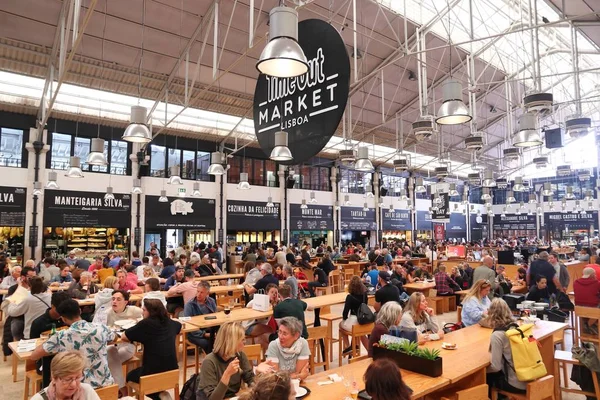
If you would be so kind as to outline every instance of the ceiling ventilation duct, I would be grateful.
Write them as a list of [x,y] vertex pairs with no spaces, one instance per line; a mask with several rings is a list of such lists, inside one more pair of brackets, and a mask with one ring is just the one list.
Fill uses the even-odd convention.
[[468,136],[465,140],[465,146],[467,150],[474,151],[478,151],[482,149],[484,144],[483,139],[481,133],[475,133],[472,135]]
[[585,182],[591,179],[591,175],[589,170],[585,169],[578,171],[578,177],[581,182]]
[[572,116],[565,122],[566,130],[568,134],[569,134],[571,138],[575,139],[586,136],[591,128],[591,119],[586,117],[576,117]]
[[521,152],[519,148],[511,147],[513,148],[508,148],[503,150],[504,159],[508,161],[514,161],[519,160],[520,156],[521,156]]
[[426,140],[432,136],[435,132],[435,125],[433,119],[433,117],[429,116],[422,116],[417,121],[412,124],[412,129],[417,141],[422,141]]
[[468,180],[471,185],[477,186],[481,184],[481,178],[479,173],[470,173],[472,174],[468,174]]
[[395,172],[400,172],[407,171],[410,167],[411,163],[410,162],[410,155],[404,154],[398,154],[397,158],[393,161],[394,168]]
[[505,189],[508,187],[508,183],[506,178],[500,178],[496,179],[496,187],[499,189]]
[[549,161],[547,156],[538,156],[540,157],[535,157],[533,160],[533,162],[538,169],[547,167]]

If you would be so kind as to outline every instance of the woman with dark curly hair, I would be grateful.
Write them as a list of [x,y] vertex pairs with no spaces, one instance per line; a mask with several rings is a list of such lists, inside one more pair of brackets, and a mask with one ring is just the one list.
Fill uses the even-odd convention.
[[[352,331],[352,326],[358,324],[357,315],[358,310],[363,303],[368,305],[367,289],[358,276],[353,276],[350,281],[348,287],[348,294],[346,298],[342,315],[343,319],[340,326],[344,331],[351,333]],[[350,351],[348,337],[348,335],[343,335],[344,348],[345,348],[344,352]],[[359,338],[367,350],[368,348],[368,340],[366,336]]]
[[370,364],[364,376],[365,388],[366,392],[370,395],[373,400],[410,400],[412,391],[403,381],[400,370],[395,363],[387,359],[379,359]]

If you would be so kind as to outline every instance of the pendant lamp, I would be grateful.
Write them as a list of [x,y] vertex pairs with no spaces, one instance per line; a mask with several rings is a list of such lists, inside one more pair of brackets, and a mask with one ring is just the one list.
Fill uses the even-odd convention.
[[45,189],[59,189],[59,186],[57,182],[57,172],[53,171],[49,171],[48,176],[48,180],[45,187],[47,188]]
[[451,125],[462,124],[471,121],[472,117],[469,113],[468,107],[465,104],[462,99],[462,86],[458,80],[450,79],[443,83],[442,87],[443,95],[443,102],[438,111],[436,122],[441,125]]
[[294,159],[288,146],[288,133],[284,131],[279,131],[274,133],[274,142],[275,146],[272,150],[270,155],[270,159],[276,161],[288,161]]
[[484,173],[484,177],[482,182],[482,186],[485,187],[489,188],[497,186],[496,185],[496,183],[494,179],[494,175],[492,170],[486,170]]
[[161,190],[159,199],[157,200],[160,202],[165,203],[169,201],[166,195],[166,190]]
[[266,207],[275,207],[274,203],[273,203],[271,195],[270,197],[269,195],[268,200],[266,204]]
[[506,196],[506,203],[508,204],[516,202],[516,200],[514,196],[514,192],[512,190],[508,190]]
[[422,177],[417,177],[415,183],[415,192],[418,193],[426,193],[427,190],[426,189],[424,185],[424,182]]
[[513,137],[513,146],[518,147],[532,147],[542,145],[543,141],[537,128],[537,118],[535,114],[526,112],[519,117],[517,131]]
[[38,196],[42,194],[43,193],[42,188],[42,183],[40,182],[34,182],[33,189],[33,194],[34,196]]
[[369,159],[369,154],[368,147],[359,147],[357,151],[357,159],[354,166],[355,170],[363,172],[372,172],[374,168],[372,163]]
[[336,211],[339,210],[340,210],[340,203],[339,201],[335,201],[334,208]]
[[369,198],[373,198],[374,196],[373,192],[373,188],[371,184],[367,184],[365,188],[365,197]]
[[90,153],[88,155],[87,160],[87,164],[92,165],[98,165],[103,166],[107,164],[106,158],[104,154],[104,147],[105,143],[104,139],[96,138],[92,138],[91,141]]
[[141,181],[140,179],[134,179],[133,182],[133,187],[131,191],[132,194],[142,194]]
[[147,116],[147,108],[137,105],[138,106],[131,106],[130,123],[125,130],[121,139],[133,143],[141,143],[143,144],[151,142],[152,138],[152,133],[146,124]]
[[382,196],[381,198],[380,196],[378,203],[378,204],[380,208],[384,208],[385,206],[383,200]]
[[302,199],[302,202],[300,208],[303,209],[307,209],[308,207],[305,199]]
[[311,191],[310,194],[310,203],[312,204],[316,204],[317,202],[314,191]]
[[180,169],[178,165],[174,165],[170,167],[169,166],[170,176],[167,183],[173,185],[183,185],[183,182],[180,176]]
[[400,192],[400,200],[402,201],[404,201],[408,200],[407,193],[406,194],[406,189],[401,189]]
[[456,183],[450,183],[449,187],[449,191],[448,195],[451,197],[459,196],[459,194],[457,190]]
[[109,186],[108,186],[105,193],[104,198],[106,200],[114,200],[115,198],[114,194],[113,193],[113,187]]
[[369,211],[368,205],[365,201],[363,208],[363,211]]
[[551,183],[549,182],[544,182],[543,184],[542,195],[545,196],[552,196],[554,195],[554,191],[552,190]]
[[514,192],[521,192],[525,190],[525,188],[523,184],[523,180],[522,177],[518,176],[517,176],[514,178],[513,189]]
[[575,196],[573,190],[573,186],[568,185],[566,189],[565,199],[570,200],[575,199]]
[[248,173],[244,172],[241,172],[240,175],[240,179],[238,184],[237,187],[240,190],[249,190],[251,187],[248,180]]
[[84,178],[81,168],[80,162],[80,158],[76,156],[72,156],[71,158],[70,156],[70,165],[66,172],[65,176],[71,178]]
[[199,182],[194,182],[193,187],[193,196],[196,197],[201,197],[200,184]]
[[351,201],[350,200],[349,195],[345,195],[344,198],[344,204],[345,206],[349,206],[351,205]]
[[211,163],[208,169],[208,174],[213,175],[222,175],[226,172],[222,164],[223,162],[223,154],[219,152],[213,152],[211,155]]

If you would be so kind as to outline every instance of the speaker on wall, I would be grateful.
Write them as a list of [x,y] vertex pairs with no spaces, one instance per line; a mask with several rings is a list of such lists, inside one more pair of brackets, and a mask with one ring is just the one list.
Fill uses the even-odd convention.
[[383,197],[387,196],[388,190],[387,188],[383,187],[380,190],[380,195]]
[[561,128],[556,128],[552,129],[545,129],[545,136],[546,148],[550,149],[563,147],[563,133]]

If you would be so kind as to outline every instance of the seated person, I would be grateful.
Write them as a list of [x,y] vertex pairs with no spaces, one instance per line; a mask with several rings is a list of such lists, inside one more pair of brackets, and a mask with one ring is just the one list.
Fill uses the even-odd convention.
[[[260,343],[265,353],[269,343],[269,335],[275,333],[277,326],[275,322],[272,327],[271,318],[262,318],[262,319],[242,321],[242,326],[245,331],[245,335],[254,339],[258,345]],[[267,294],[269,297],[270,305],[274,308],[279,302],[279,291],[277,286],[273,284],[269,284],[267,287]],[[254,300],[247,303],[246,308],[252,309],[254,304]]]
[[542,275],[536,275],[536,285],[532,286],[531,287],[526,297],[528,300],[538,302],[545,302],[549,303],[550,299],[550,295],[548,292],[547,283],[547,279]]
[[65,284],[67,283],[71,283],[73,279],[72,278],[70,270],[70,268],[66,263],[61,265],[60,273],[56,276],[51,279],[50,283],[52,286]]
[[374,327],[369,337],[368,346],[368,353],[369,357],[372,357],[372,351],[374,343],[378,343],[382,336],[390,333],[391,328],[400,324],[402,315],[402,308],[398,302],[386,302],[381,308],[377,314],[377,316]]
[[573,284],[574,294],[574,302],[576,306],[594,307],[598,307],[600,303],[600,283],[597,279],[595,270],[589,266],[583,269],[582,278],[576,279]]
[[[232,397],[240,390],[243,382],[249,386],[253,385],[255,378],[252,364],[243,351],[245,339],[244,329],[239,323],[227,322],[222,325],[216,335],[213,352],[207,355],[202,362],[202,368],[198,376],[196,390],[198,399],[220,400]],[[263,363],[257,367],[257,372],[268,372],[273,369],[269,364]]]
[[24,323],[23,336],[25,339],[29,339],[31,326],[34,320],[45,313],[48,308],[50,308],[51,298],[51,292],[48,291],[45,282],[39,277],[33,277],[29,279],[30,292],[25,299],[18,303],[14,302],[12,296],[7,298],[9,303],[7,311],[7,316],[14,317],[24,316]]
[[515,322],[510,309],[505,301],[499,298],[495,298],[491,303],[488,312],[488,320],[493,330],[490,340],[490,364],[487,368],[486,382],[488,383],[490,389],[494,387],[507,392],[524,394],[527,384],[518,380],[514,369],[510,367],[513,363],[511,348],[505,332],[509,329],[509,325]]
[[163,279],[163,282],[174,274],[176,270],[173,259],[169,258],[165,258],[163,261],[163,268],[159,275],[159,279]]
[[[454,291],[458,291],[462,288],[446,273],[446,266],[443,264],[439,264],[438,271],[434,276],[436,286],[435,287],[437,291],[437,296],[450,296],[454,295]],[[455,295],[457,304],[460,304],[460,295]]]
[[73,275],[73,281],[72,283],[67,291],[71,296],[72,298],[79,299],[84,299],[88,298],[90,294],[96,294],[98,291],[98,286],[92,283],[92,273],[85,271],[80,273],[75,272]]
[[433,278],[430,272],[429,273],[428,266],[425,264],[421,264],[415,272],[415,278],[419,278],[419,280],[430,280]]
[[181,283],[185,282],[184,277],[185,267],[181,266],[183,267],[176,267],[175,272],[175,273],[170,276],[166,281],[163,288],[166,292],[167,291],[172,287],[179,283]]
[[137,289],[137,283],[134,284],[131,280],[128,279],[128,274],[126,270],[122,269],[118,270],[116,274],[119,285],[119,289],[129,291],[133,291]]
[[286,317],[279,320],[278,336],[276,340],[270,342],[266,355],[267,362],[270,362],[275,371],[282,371],[290,373],[291,378],[303,380],[307,378],[309,374],[309,363],[310,351],[307,341],[301,335],[303,329],[302,322],[293,317]]
[[[353,276],[348,285],[348,294],[346,297],[340,327],[347,332],[352,332],[352,326],[358,324],[357,316],[358,310],[362,304],[368,304],[367,289],[358,276]],[[343,334],[344,350],[345,354],[351,350],[348,339],[348,335]],[[368,340],[366,336],[362,336],[360,339],[365,349],[368,349]]]
[[375,294],[375,301],[374,308],[377,313],[382,306],[388,302],[400,302],[400,292],[397,286],[392,285],[390,281],[390,277],[388,273],[384,271],[379,271],[377,277],[378,275],[378,285],[380,288]]
[[[197,286],[197,293],[196,297],[185,304],[184,311],[184,317],[190,317],[215,313],[217,309],[216,303],[214,299],[210,297],[210,284],[205,281],[200,281]],[[213,343],[212,336],[213,329],[201,330],[187,333],[187,339],[193,344],[199,347],[207,354],[211,352]]]
[[386,359],[379,359],[370,364],[364,375],[365,389],[372,400],[410,400],[412,397],[412,390],[403,382],[400,370],[393,361]]
[[296,400],[296,393],[291,381],[289,374],[285,373],[279,373],[277,374],[262,374],[256,377],[254,385],[246,391],[242,392],[237,400]]
[[86,383],[82,383],[81,378],[86,364],[83,355],[78,351],[65,351],[55,356],[49,366],[52,375],[52,379],[48,387],[31,397],[31,400],[58,400],[67,399],[90,400],[101,400],[92,386]]
[[216,275],[220,273],[216,268],[212,265],[211,260],[208,254],[207,254],[202,257],[202,262],[198,267],[198,271],[201,277],[202,276],[207,276]]
[[272,284],[279,285],[279,280],[272,275],[273,269],[270,263],[262,263],[260,269],[262,277],[253,285],[246,283],[244,285],[245,290],[248,295],[252,295],[256,293],[261,290],[264,291],[268,284]]
[[462,302],[462,314],[461,312],[462,323],[466,326],[476,325],[482,318],[487,317],[488,313],[487,310],[491,303],[488,295],[491,290],[491,282],[481,279],[474,283]]
[[367,286],[377,286],[378,278],[379,271],[378,271],[376,263],[371,263],[368,270],[364,275],[363,273],[363,280]]
[[163,291],[160,291],[160,284],[158,278],[150,278],[146,280],[144,287],[145,291],[144,296],[142,300],[142,308],[145,299],[157,299],[161,301],[166,308],[167,306],[167,300]]
[[184,283],[174,285],[169,288],[167,292],[167,296],[182,295],[184,304],[186,304],[195,298],[198,290],[199,282],[195,280],[195,275],[193,270],[189,269],[184,272]]
[[302,325],[301,335],[304,339],[308,338],[308,333],[305,322],[305,311],[309,309],[307,303],[298,299],[291,298],[292,289],[289,285],[284,284],[279,289],[279,293],[281,300],[273,309],[273,316],[278,322],[285,317],[293,317],[299,320]]
[[[412,329],[417,331],[418,344],[422,344],[431,340],[438,340],[444,338],[444,332],[439,326],[431,317],[433,314],[433,310],[428,307],[427,299],[422,292],[416,292],[411,294],[407,304],[404,308],[400,324],[400,328]],[[437,338],[433,336],[437,334]]]
[[328,283],[328,278],[324,270],[318,267],[313,270],[314,281],[308,282],[308,289],[311,297],[315,297],[314,288],[319,287],[327,287]]

